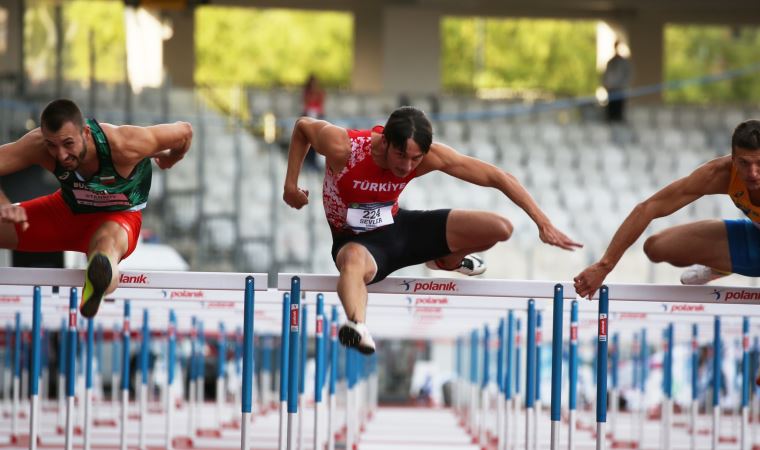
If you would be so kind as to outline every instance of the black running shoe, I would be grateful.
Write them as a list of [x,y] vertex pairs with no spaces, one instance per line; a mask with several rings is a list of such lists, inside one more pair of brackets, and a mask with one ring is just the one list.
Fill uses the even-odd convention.
[[368,355],[375,353],[375,344],[365,324],[351,321],[348,321],[341,326],[338,335],[339,341],[343,346],[355,348],[363,354]]
[[103,296],[111,281],[112,275],[112,270],[110,261],[103,253],[97,253],[89,260],[81,302],[79,307],[81,315],[87,318],[91,318],[95,316],[98,310]]

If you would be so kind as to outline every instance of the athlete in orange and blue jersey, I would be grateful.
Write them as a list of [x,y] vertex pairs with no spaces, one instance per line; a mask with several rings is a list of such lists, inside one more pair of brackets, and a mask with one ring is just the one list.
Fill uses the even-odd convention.
[[731,154],[712,160],[697,168],[693,173],[670,184],[636,206],[619,228],[601,259],[587,268],[575,278],[576,293],[583,297],[591,296],[598,290],[607,274],[613,269],[627,248],[635,242],[653,219],[669,215],[705,195],[718,194],[728,195],[737,207],[746,215],[748,219],[730,220],[704,220],[669,228],[648,238],[644,244],[644,251],[653,262],[666,262],[679,267],[692,266],[680,277],[683,284],[703,284],[729,273],[736,273],[749,276],[760,276],[760,167],[760,120],[748,120],[735,127],[731,142]]

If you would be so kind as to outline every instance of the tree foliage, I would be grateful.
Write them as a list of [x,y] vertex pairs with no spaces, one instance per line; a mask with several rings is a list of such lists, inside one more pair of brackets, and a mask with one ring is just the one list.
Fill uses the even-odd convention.
[[[64,43],[62,56],[63,60],[63,74],[66,79],[80,80],[85,82],[89,80],[92,72],[90,55],[94,50],[95,58],[94,75],[97,80],[103,82],[120,82],[124,80],[125,46],[126,38],[124,20],[124,7],[122,2],[108,2],[89,0],[77,0],[63,3],[62,18]],[[26,68],[32,79],[52,79],[55,75],[56,47],[55,2],[38,0],[27,2],[25,22]]]
[[[747,27],[707,26],[685,26],[669,25],[665,31],[665,45],[666,53],[665,76],[667,81],[685,80],[705,75],[718,74],[752,65],[760,65],[760,29]],[[760,100],[760,70],[740,77],[707,84],[693,84],[680,89],[666,91],[665,98],[667,102],[684,103],[747,102]]]
[[595,69],[595,23],[586,21],[456,18],[448,17],[442,21],[442,72],[444,88],[457,91],[476,91],[481,89],[508,88],[519,92],[530,91],[560,95],[583,95],[591,93],[598,84],[598,75]]
[[[350,87],[353,61],[353,20],[350,13],[203,6],[196,9],[195,36],[196,62],[195,78],[198,83],[216,86],[300,86],[310,73],[316,73],[327,87]],[[598,86],[599,76],[595,69],[595,22],[577,21],[447,17],[441,21],[441,61],[442,85],[449,91],[473,93],[486,89],[507,89],[519,95],[541,94],[563,96],[588,95]],[[95,75],[100,82],[120,82],[124,80],[125,47],[126,37],[123,1],[72,0],[63,2],[63,73],[65,78],[86,82],[91,76],[90,53],[93,48],[97,59]],[[744,27],[668,25],[665,31],[665,81],[691,79],[760,63],[760,29]],[[33,79],[52,79],[55,74],[55,2],[51,0],[26,0],[25,35],[26,70]],[[743,102],[760,100],[760,84],[757,72],[740,78],[691,86],[665,93],[665,101],[681,103]]]
[[302,85],[310,73],[316,73],[324,85],[335,86],[349,86],[353,62],[353,21],[351,15],[346,13],[326,12],[317,13],[276,9],[264,9],[213,7],[201,7],[196,14],[196,81],[205,84],[242,84],[260,86]]

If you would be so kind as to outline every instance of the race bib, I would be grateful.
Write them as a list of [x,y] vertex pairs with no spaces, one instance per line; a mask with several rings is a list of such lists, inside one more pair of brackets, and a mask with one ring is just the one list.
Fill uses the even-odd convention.
[[386,203],[369,203],[361,204],[353,203],[349,205],[346,221],[349,227],[356,232],[365,232],[389,225],[394,223],[392,212],[394,202]]

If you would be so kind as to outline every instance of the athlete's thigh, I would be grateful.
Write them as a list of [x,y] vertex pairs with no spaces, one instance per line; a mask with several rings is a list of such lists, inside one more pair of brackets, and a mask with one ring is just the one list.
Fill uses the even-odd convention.
[[668,255],[673,259],[686,260],[705,265],[720,270],[731,271],[731,257],[727,230],[724,221],[711,219],[671,227],[655,235],[657,251]]
[[512,225],[507,219],[497,214],[485,211],[481,211],[454,209],[449,214],[446,225],[446,237],[451,253],[474,248],[489,247],[500,241],[508,239],[512,231]]
[[357,241],[348,241],[341,246],[336,251],[334,260],[339,271],[343,272],[347,265],[351,265],[362,273],[365,283],[367,283],[374,277],[377,272],[379,264],[384,263],[384,258],[382,258],[382,254],[376,251],[373,253],[370,249],[375,249],[365,243]]
[[113,249],[115,258],[117,257],[121,260],[127,258],[135,249],[140,236],[142,221],[142,214],[138,211],[120,211],[122,212],[98,213],[93,214],[90,220],[92,224],[89,230],[88,247],[88,254],[92,252],[98,245],[102,246],[104,237],[108,246]]
[[90,232],[88,255],[94,250],[98,243],[107,240],[109,247],[113,249],[120,257],[126,254],[130,246],[129,234],[122,224],[114,220],[102,219],[98,221],[97,225],[93,226]]

